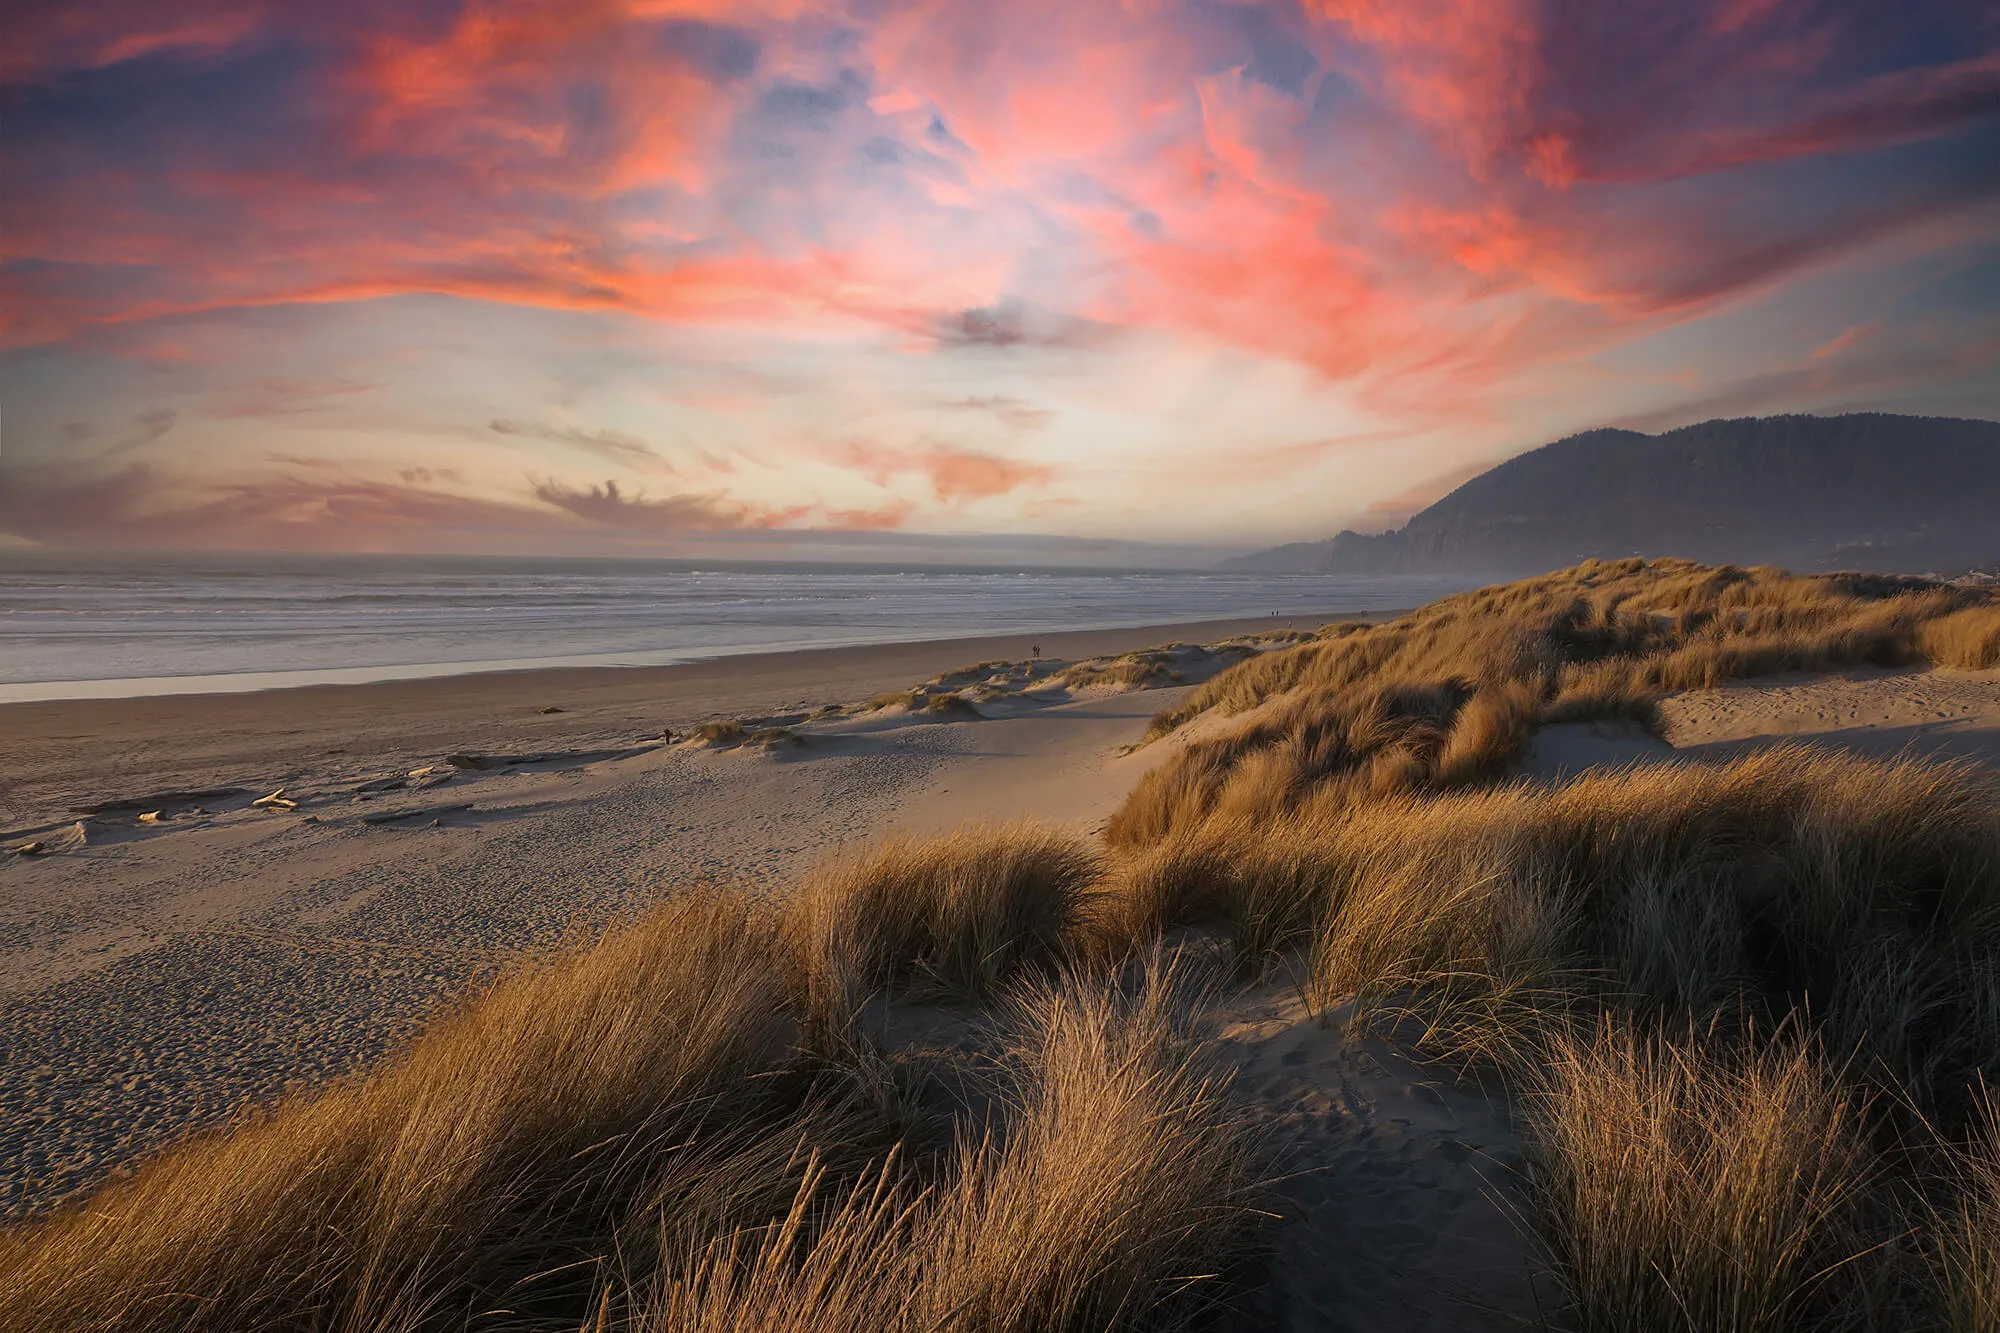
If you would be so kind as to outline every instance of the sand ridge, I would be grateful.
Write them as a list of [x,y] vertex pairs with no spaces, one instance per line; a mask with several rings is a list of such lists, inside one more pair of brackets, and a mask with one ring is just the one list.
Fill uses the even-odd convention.
[[1909,753],[1935,759],[1969,758],[2000,770],[2000,670],[1973,671],[1921,668],[1896,670],[1870,669],[1816,676],[1783,676],[1734,683],[1717,689],[1683,693],[1662,700],[1670,741],[1680,753],[1718,760],[1788,740],[1806,740],[1877,758]]
[[1585,771],[1681,760],[1720,762],[1777,744],[1804,741],[1878,759],[1907,755],[1939,761],[1968,760],[2000,772],[2000,670],[1970,671],[1926,667],[1775,676],[1664,696],[1660,703],[1666,724],[1664,737],[1650,736],[1633,724],[1563,724],[1540,728],[1521,770],[1533,782],[1559,782]]

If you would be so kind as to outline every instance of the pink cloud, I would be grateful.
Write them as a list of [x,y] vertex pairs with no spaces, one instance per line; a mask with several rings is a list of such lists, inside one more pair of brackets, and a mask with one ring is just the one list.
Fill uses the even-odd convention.
[[887,485],[898,475],[916,474],[924,479],[938,502],[948,504],[988,499],[1027,487],[1043,486],[1056,476],[1053,468],[944,445],[899,448],[852,441],[834,451],[835,460],[858,471],[879,485]]
[[886,531],[901,529],[914,514],[916,506],[911,501],[898,498],[871,509],[829,510],[825,516],[828,526],[836,529],[859,531]]
[[[1943,0],[1928,61],[1889,67],[1902,11],[1879,1],[1661,0],[1557,10],[1520,0],[1242,0],[1242,4],[787,0],[472,0],[433,22],[394,6],[189,3],[79,0],[11,18],[0,58],[12,129],[0,160],[0,342],[201,362],[186,318],[422,294],[758,335],[746,362],[796,351],[913,351],[946,388],[907,389],[913,410],[1010,400],[1022,373],[1069,374],[1156,341],[1293,363],[1400,432],[1445,421],[1484,427],[1511,386],[1878,247],[1930,245],[1940,217],[1966,216],[2000,192],[1991,172],[1952,158],[1953,139],[2000,114],[2000,36],[1968,2]],[[914,501],[849,510],[551,483],[488,514],[631,533],[678,525],[907,524]],[[955,446],[854,446],[843,460],[867,478],[919,488],[937,506],[1046,503],[1057,469]],[[419,487],[304,491],[259,481],[258,497],[300,514],[384,515],[452,504]],[[541,441],[663,476],[671,469],[645,440],[578,426],[557,409],[501,418]],[[693,381],[654,398],[751,420],[778,393],[845,401],[847,361],[766,392]],[[245,376],[222,410],[278,418],[331,395]],[[1047,408],[981,409],[1015,432],[1051,423]],[[804,435],[770,441],[773,451],[820,448]]]
[[543,550],[648,549],[687,534],[796,528],[817,516],[819,529],[885,530],[902,526],[915,507],[901,499],[871,510],[830,510],[821,504],[765,505],[742,501],[720,492],[655,495],[623,489],[614,481],[576,487],[554,479],[532,480],[526,490],[508,497],[468,493],[456,469],[399,468],[391,478],[361,475],[324,459],[278,457],[287,470],[225,481],[193,479],[145,462],[93,467],[11,466],[0,490],[0,533],[58,544],[86,537],[97,543],[138,548],[207,547],[238,549],[425,549],[491,546],[512,536]]
[[[1599,306],[1623,320],[1672,303],[1631,296],[1650,281],[1682,291],[1721,290],[1682,271],[1729,272],[1709,241],[1606,243],[1596,205],[1549,199],[1589,182],[1650,180],[1935,134],[2000,105],[1993,53],[1753,103],[1736,91],[1748,69],[1810,79],[1840,30],[1740,0],[1706,6],[1709,38],[1690,53],[1651,39],[1665,8],[1639,5],[1603,29],[1602,63],[1629,62],[1631,84],[1666,81],[1674,92],[1649,111],[1564,52],[1563,36],[1521,0],[1310,0],[1295,40],[1439,144],[1440,163],[1386,164],[1361,193],[1338,188],[1313,161],[1315,76],[1288,92],[1246,74],[1249,51],[1221,20],[1162,3],[1142,15],[1046,0],[1008,6],[917,0],[871,13],[860,46],[873,96],[852,99],[845,148],[891,142],[935,165],[931,201],[917,213],[854,193],[837,156],[799,163],[784,191],[761,190],[758,227],[731,227],[724,204],[753,162],[734,138],[771,80],[721,81],[656,38],[671,21],[732,22],[770,52],[763,64],[789,79],[825,66],[808,34],[854,17],[829,4],[630,0],[568,6],[477,0],[437,30],[356,12],[349,26],[282,7],[200,9],[162,25],[124,3],[70,7],[30,28],[21,70],[118,63],[159,50],[232,49],[273,27],[303,32],[328,52],[332,141],[281,167],[212,161],[159,179],[97,175],[82,194],[54,188],[14,211],[0,253],[13,260],[126,266],[123,285],[69,284],[45,268],[10,272],[2,336],[14,344],[59,341],[84,325],[244,306],[355,301],[413,291],[508,303],[789,327],[876,326],[926,336],[939,310],[988,308],[1005,294],[1018,229],[969,230],[954,217],[1015,209],[1070,229],[1073,311],[1107,323],[1179,330],[1314,366],[1331,377],[1471,364],[1451,325],[1498,289]],[[192,232],[167,225],[145,197],[164,183],[207,201],[223,225]],[[641,220],[605,214],[602,204],[636,190],[664,192],[670,203]],[[1377,113],[1346,130],[1364,148],[1390,125]],[[1090,180],[1097,202],[1067,195],[1065,180]],[[934,113],[951,140],[929,138]]]

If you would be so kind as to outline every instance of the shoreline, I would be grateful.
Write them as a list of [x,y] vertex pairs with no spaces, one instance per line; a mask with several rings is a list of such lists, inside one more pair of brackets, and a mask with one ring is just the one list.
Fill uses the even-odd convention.
[[4,702],[0,712],[0,828],[26,824],[88,802],[227,782],[280,781],[326,766],[383,766],[478,747],[546,750],[619,744],[713,718],[856,700],[906,688],[936,674],[985,659],[1023,660],[1038,643],[1045,657],[1077,658],[1124,653],[1176,640],[1198,642],[1285,629],[1313,630],[1338,620],[1390,620],[1401,610],[1164,623],[1120,629],[1071,630],[736,654],[665,666],[556,667],[240,691]]
[[[778,659],[816,653],[938,646],[1002,640],[1054,645],[1081,636],[1184,632],[1212,637],[1257,632],[1249,627],[1282,628],[1321,625],[1339,620],[1377,620],[1405,614],[1409,608],[1380,611],[1336,611],[1064,629],[820,643],[804,642],[728,647],[690,657],[680,650],[662,651],[657,661],[617,661],[615,652],[572,657],[396,663],[382,665],[41,681],[0,682],[0,711],[19,704],[46,704],[250,694],[329,687],[351,687],[546,673],[667,671],[747,658]],[[62,693],[35,694],[44,689]]]
[[[1059,689],[1046,699],[1014,695],[975,717],[896,709],[842,715],[779,747],[660,744],[659,732],[718,715],[760,718],[795,704],[857,703],[981,661],[1024,658],[1036,642],[1050,662],[1322,624],[1317,618],[1263,618],[1031,636],[1008,635],[736,657],[674,667],[525,672],[234,694],[12,704],[0,709],[0,817],[17,828],[40,814],[56,821],[48,854],[0,856],[0,1043],[15,1077],[0,1077],[0,1222],[54,1205],[163,1143],[295,1087],[311,1087],[370,1065],[507,959],[575,944],[692,886],[720,886],[756,897],[786,892],[826,858],[891,837],[1025,818],[1089,835],[1172,745],[1134,749],[1152,718],[1235,657],[1186,653],[1187,680],[1138,690]],[[282,787],[287,802],[258,809],[254,798]]]

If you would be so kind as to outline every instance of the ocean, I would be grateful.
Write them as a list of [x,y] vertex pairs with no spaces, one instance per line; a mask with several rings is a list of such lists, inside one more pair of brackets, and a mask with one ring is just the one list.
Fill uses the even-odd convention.
[[281,554],[84,554],[38,551],[0,551],[0,702],[225,691],[563,666],[663,665],[749,652],[1169,623],[1268,615],[1295,616],[1410,607],[1466,585],[1457,580],[1199,572],[949,569],[760,565],[691,561]]

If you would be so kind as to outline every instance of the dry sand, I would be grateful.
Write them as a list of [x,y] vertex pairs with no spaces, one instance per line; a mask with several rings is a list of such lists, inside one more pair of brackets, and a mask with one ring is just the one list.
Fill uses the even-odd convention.
[[1864,669],[1838,674],[1777,676],[1669,696],[1661,702],[1667,725],[1665,739],[1652,738],[1632,726],[1580,724],[1545,727],[1537,735],[1524,772],[1537,780],[1558,780],[1587,769],[1672,760],[1722,761],[1788,741],[1830,746],[1875,759],[1905,755],[1934,760],[1970,760],[2000,771],[2000,670],[1972,671],[1913,669]]
[[[704,720],[865,699],[980,660],[1028,657],[1031,640],[1019,637],[749,656],[659,669],[545,671],[244,694],[0,705],[0,847],[43,841],[47,855],[0,855],[0,1216],[84,1187],[167,1137],[297,1082],[318,1082],[376,1058],[436,1006],[514,953],[584,935],[692,882],[716,881],[774,892],[841,845],[978,818],[1042,817],[1091,828],[1163,749],[1120,756],[1175,691],[1044,695],[961,722],[886,712],[808,727],[808,747],[711,751],[656,739]],[[1075,658],[1289,627],[1284,619],[1039,636],[1045,658]],[[252,801],[282,787],[297,808],[257,808]],[[503,760],[486,769],[453,768],[452,754]],[[127,802],[80,818],[78,807]]]
[[[1132,691],[1031,688],[984,702],[977,720],[894,708],[790,722],[805,742],[718,748],[645,739],[699,720],[867,698],[983,658],[1022,658],[1025,640],[802,653],[640,672],[553,672],[217,697],[26,705],[0,709],[13,836],[76,818],[66,807],[175,787],[239,787],[235,794],[154,802],[168,822],[141,825],[137,807],[88,816],[81,848],[0,862],[0,1211],[21,1213],[89,1185],[165,1138],[298,1081],[319,1081],[377,1057],[435,1006],[513,954],[590,931],[694,880],[721,880],[773,892],[841,845],[980,819],[1038,818],[1092,831],[1185,736],[1131,751],[1153,713],[1178,701],[1187,686]],[[1218,1034],[1248,1111],[1283,1153],[1272,1281],[1254,1294],[1237,1327],[1294,1331],[1520,1327],[1552,1294],[1518,1228],[1517,1141],[1504,1100],[1311,1013],[1283,981],[1226,999]],[[1545,729],[1526,768],[1535,781],[1630,762],[1705,762],[1787,739],[2000,763],[2000,672],[1869,671],[1753,682],[1667,699],[1668,741],[1617,727]],[[1168,639],[1211,641],[1274,621],[1042,638],[1051,657],[1121,652]],[[1173,659],[1192,683],[1231,659],[1181,651]],[[449,767],[450,753],[517,757],[486,769]],[[250,800],[283,784],[298,809],[257,809]]]

